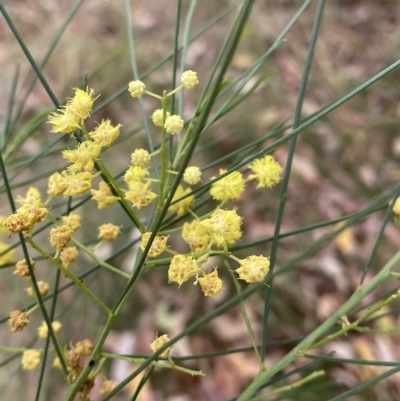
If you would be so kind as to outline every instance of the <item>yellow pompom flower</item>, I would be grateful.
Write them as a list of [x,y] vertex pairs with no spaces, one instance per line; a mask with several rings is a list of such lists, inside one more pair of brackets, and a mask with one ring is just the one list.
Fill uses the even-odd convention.
[[175,255],[172,259],[169,267],[168,274],[168,282],[177,282],[180,286],[187,281],[192,277],[196,275],[198,271],[198,267],[195,260],[191,257],[186,257],[183,255]]
[[183,173],[183,178],[186,183],[190,185],[195,185],[201,181],[202,172],[201,171],[199,167],[195,166],[191,166],[186,168],[184,174]]
[[192,70],[188,70],[184,72],[183,72],[181,76],[181,81],[183,86],[187,89],[191,89],[195,87],[199,82],[198,78],[197,77],[197,72],[191,71]]
[[[155,110],[151,118],[155,126],[160,127],[160,129],[163,125],[163,111],[162,109],[158,109],[156,110]],[[166,118],[168,118],[171,116],[169,112],[166,112]]]
[[[42,297],[46,296],[48,292],[50,287],[48,283],[43,281],[38,281],[37,284],[41,297]],[[25,288],[25,290],[29,296],[34,297],[35,297],[35,294],[32,287],[27,287],[29,288]]]
[[145,85],[142,81],[138,80],[134,81],[130,81],[129,85],[128,89],[132,97],[137,98],[138,98],[142,97],[145,93],[146,86]]
[[39,366],[40,362],[40,351],[34,350],[27,350],[23,352],[23,353],[21,362],[23,371],[24,370],[33,370],[37,368]]
[[[30,274],[28,266],[26,259],[25,259],[18,261],[16,264],[16,270],[12,273],[23,277],[30,277]],[[30,259],[30,263],[33,270],[35,270],[36,263],[34,260]]]
[[74,232],[78,230],[81,226],[81,216],[77,215],[79,214],[70,213],[69,215],[65,216],[62,217],[63,226],[64,225],[65,225],[69,227]]
[[194,195],[189,196],[182,200],[176,203],[173,203],[176,200],[191,192],[191,188],[187,188],[185,191],[181,185],[179,185],[175,193],[171,202],[171,206],[167,209],[172,212],[177,212],[178,216],[180,216],[184,214],[190,207],[194,200]]
[[125,199],[131,202],[138,209],[142,208],[141,207],[149,205],[158,195],[154,193],[149,189],[152,182],[148,181],[146,184],[139,182],[129,182],[129,190],[125,194]]
[[96,190],[92,189],[91,192],[93,201],[94,199],[98,204],[98,209],[103,209],[109,206],[110,206],[118,201],[117,197],[112,193],[110,186],[106,183],[102,181],[99,185],[99,190]]
[[63,194],[66,197],[80,195],[88,191],[92,188],[92,180],[95,178],[91,172],[81,172],[77,173],[73,171],[63,171],[62,173],[63,183],[60,185],[64,185],[65,187]]
[[75,263],[78,256],[78,251],[76,247],[72,246],[72,247],[65,248],[61,251],[60,255],[60,259],[62,266],[66,269],[68,269],[70,263]]
[[118,383],[116,381],[112,380],[105,380],[102,385],[102,386],[100,390],[100,395],[105,395],[109,393],[116,387]]
[[56,112],[52,113],[49,117],[47,122],[53,126],[50,132],[55,133],[69,134],[75,131],[80,128],[79,121],[79,117],[72,112],[70,108],[65,107]]
[[15,202],[21,204],[21,205],[28,204],[32,204],[36,202],[37,201],[41,201],[41,195],[38,189],[34,187],[30,187],[27,192],[25,199],[21,196],[17,196]]
[[78,256],[78,251],[76,247],[72,246],[73,247],[64,248],[60,254],[60,260],[63,267],[67,269],[68,269],[70,263],[75,263]]
[[207,227],[202,221],[198,220],[194,220],[193,222],[189,223],[184,223],[182,233],[182,237],[187,244],[188,244],[190,248],[192,253],[199,252],[205,250],[208,246],[210,242],[210,238]]
[[[170,340],[168,336],[166,334],[159,337],[157,337],[155,341],[154,341],[150,344],[150,348],[153,352],[154,353]],[[172,347],[173,346],[169,347],[159,355],[162,358],[167,358],[169,355]]]
[[31,218],[34,223],[38,223],[45,219],[47,215],[48,211],[48,209],[44,207],[43,206],[40,200],[38,200],[31,203],[29,203],[24,205],[19,208],[16,212],[20,214],[26,214],[30,215]]
[[99,238],[105,241],[109,241],[110,242],[116,240],[117,237],[120,233],[120,227],[117,226],[111,223],[107,223],[100,226],[99,227]]
[[110,147],[113,142],[119,137],[121,124],[119,124],[115,127],[111,124],[111,120],[107,119],[108,120],[102,120],[101,124],[98,125],[93,132],[90,132],[89,135],[93,140],[97,144],[102,147]]
[[[170,236],[155,236],[147,255],[150,257],[156,257],[163,253],[167,246],[166,244],[169,237]],[[144,251],[147,245],[149,240],[152,233],[151,232],[147,232],[143,234],[142,239],[140,246],[143,252]]]
[[240,231],[240,227],[242,222],[242,218],[236,214],[236,210],[228,210],[216,209],[212,214],[210,218],[203,220],[203,224],[207,227],[208,232],[214,244],[218,247],[225,247],[236,242],[237,240],[241,238],[242,232]]
[[48,182],[48,188],[47,192],[49,195],[56,196],[61,196],[67,188],[68,186],[64,178],[60,173],[56,172],[49,177]]
[[269,258],[262,256],[255,256],[253,255],[239,262],[241,267],[235,270],[239,274],[239,278],[251,284],[251,283],[263,281],[265,277],[269,270],[270,264]]
[[76,352],[82,356],[90,356],[93,351],[94,347],[92,342],[88,339],[83,339],[85,340],[78,341],[76,344],[75,348]]
[[74,164],[68,167],[68,171],[69,170],[76,172],[80,170],[83,170],[90,173],[93,169],[95,160],[99,157],[101,150],[101,146],[94,142],[90,141],[86,141],[79,144],[77,148],[73,150],[66,150],[62,152],[63,158]]
[[10,248],[10,245],[7,244],[0,241],[0,254],[4,252],[4,254],[0,256],[0,266],[4,266],[5,265],[13,262],[14,261],[15,249],[11,249],[7,252],[6,253],[5,251]]
[[178,134],[183,130],[184,126],[184,120],[178,115],[171,115],[166,118],[164,128],[165,128],[167,133],[174,135]]
[[[47,337],[48,333],[48,327],[45,321],[43,321],[41,325],[42,326],[39,326],[37,330],[38,332],[38,337],[43,339]],[[56,333],[61,329],[62,325],[59,321],[53,321],[52,324],[53,331]]]
[[[221,201],[227,201],[231,199],[239,199],[243,192],[245,187],[245,182],[241,173],[237,171],[234,171],[221,179],[213,183],[210,190],[210,193],[213,199]],[[220,169],[220,176],[227,171],[223,169]],[[212,177],[213,180],[216,177]]]
[[257,188],[261,188],[266,187],[271,188],[280,181],[280,176],[283,170],[279,163],[278,164],[272,156],[268,155],[260,159],[256,159],[248,168],[254,173],[249,175],[248,179],[252,180],[254,179],[258,181]]
[[144,169],[149,167],[150,165],[151,157],[148,151],[147,151],[143,149],[136,149],[131,155],[131,161],[134,166],[137,166]]
[[198,281],[203,292],[205,296],[212,297],[214,297],[218,295],[222,289],[222,284],[223,284],[222,280],[218,277],[218,272],[219,271],[215,270],[214,271],[198,279]]
[[66,110],[72,113],[80,119],[87,119],[90,115],[94,102],[97,98],[94,97],[94,90],[88,88],[84,91],[78,88],[74,88],[75,90],[75,94],[73,98],[69,99],[66,106]]
[[22,331],[24,328],[29,322],[29,318],[27,314],[18,310],[14,310],[16,311],[12,311],[8,314],[10,314],[9,324],[12,332]]
[[55,248],[58,250],[61,250],[67,246],[71,238],[73,231],[70,227],[66,225],[61,225],[63,226],[56,227],[51,229],[50,234],[50,244]]
[[150,174],[148,170],[142,167],[138,166],[131,166],[126,172],[124,176],[124,180],[129,188],[131,183],[141,182]]
[[34,224],[39,222],[43,220],[46,216],[49,210],[43,207],[40,201],[36,201],[32,204],[26,204],[21,207],[13,214],[9,216],[4,220],[3,225],[5,227],[10,231],[11,235],[15,233],[22,232],[29,232],[33,228]]

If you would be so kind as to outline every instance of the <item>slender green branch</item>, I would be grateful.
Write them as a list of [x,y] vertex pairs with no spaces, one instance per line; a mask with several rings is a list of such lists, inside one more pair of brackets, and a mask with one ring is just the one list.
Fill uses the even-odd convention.
[[88,295],[92,299],[105,311],[110,315],[112,312],[104,303],[89,290],[83,282],[62,266],[62,264],[55,258],[46,252],[41,248],[31,239],[29,241],[33,248],[35,249],[58,268],[64,275],[70,279]]
[[109,264],[104,261],[99,257],[91,250],[74,238],[72,236],[71,241],[80,249],[81,249],[94,260],[98,263],[98,265],[103,267],[114,273],[115,273],[129,279],[131,277],[130,274],[124,272]]

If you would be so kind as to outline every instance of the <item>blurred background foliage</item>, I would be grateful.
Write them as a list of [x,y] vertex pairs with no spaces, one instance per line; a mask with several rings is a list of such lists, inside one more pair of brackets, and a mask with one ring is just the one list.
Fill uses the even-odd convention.
[[[282,226],[282,233],[354,213],[382,194],[399,179],[400,139],[398,133],[399,70],[390,74],[299,134]],[[98,108],[113,94],[119,95],[91,116],[91,125],[106,117],[123,126],[121,139],[104,156],[104,162],[115,175],[128,166],[133,149],[146,146],[138,103],[129,97],[126,86],[133,78],[129,55],[124,2],[109,0],[86,0],[81,3],[43,69],[43,73],[60,102],[85,82],[101,96],[96,103]],[[327,1],[303,106],[303,116],[311,115],[363,83],[396,60],[399,48],[400,10],[399,1],[336,1]],[[276,276],[274,284],[268,341],[285,340],[305,335],[332,314],[354,291],[379,229],[386,208],[382,208],[341,232],[337,238],[299,262],[289,273]],[[315,13],[317,1],[313,1],[282,43],[258,72],[268,76],[248,99],[209,128],[195,155],[196,164],[204,166],[264,135],[279,122],[292,120]],[[148,346],[157,331],[174,334],[236,292],[226,273],[224,293],[216,299],[205,299],[198,289],[187,285],[179,289],[166,283],[166,268],[162,267],[144,275],[116,322],[104,348],[110,352],[148,354]],[[61,169],[66,165],[59,150],[74,146],[75,140],[66,135],[27,168],[20,168],[56,139],[44,121],[52,104],[41,84],[37,81],[6,141],[5,154],[17,138],[23,138],[6,160],[15,195],[23,195],[33,179],[44,195],[50,169]],[[252,351],[190,361],[189,367],[204,370],[206,378],[194,378],[175,372],[158,371],[146,385],[138,400],[222,400],[235,396],[258,373],[258,363]],[[176,18],[175,1],[133,0],[132,17],[139,74],[151,91],[157,93],[171,88],[172,55]],[[227,75],[233,79],[248,69],[271,45],[301,5],[301,1],[279,0],[274,2],[256,1]],[[74,3],[64,0],[10,0],[3,2],[35,60],[40,63]],[[175,356],[197,354],[251,345],[238,305],[174,345]],[[0,122],[5,125],[12,82],[18,69],[15,110],[24,97],[34,73],[5,21],[0,17]],[[270,399],[323,401],[384,371],[382,367],[335,364],[316,361],[309,370],[325,369],[329,378],[314,382],[300,392]],[[56,315],[64,322],[60,338],[64,344],[86,338],[96,338],[105,318],[73,286],[60,293]],[[243,244],[272,236],[279,202],[279,188],[266,192],[256,191],[249,184],[244,201],[236,203],[245,219]],[[366,334],[351,334],[327,346],[323,352],[336,351],[337,357],[398,361],[398,336],[373,336]],[[187,68],[197,71],[201,86],[212,67],[235,14],[234,9],[194,39],[188,48]],[[128,225],[117,204],[100,213],[89,201],[80,210],[84,223],[79,238],[95,242],[99,224],[111,221],[122,226],[126,235],[110,247],[100,248],[104,257],[139,234]],[[33,399],[38,372],[22,372],[16,359],[0,368],[0,393],[3,400]],[[1,317],[31,302],[23,292],[20,279],[12,275],[12,265],[1,270]],[[333,229],[329,226],[281,239],[277,256],[277,267],[299,254]],[[89,276],[86,281],[107,305],[115,302],[125,280],[101,272]],[[400,399],[399,381],[396,375],[348,399],[352,401]],[[197,4],[191,29],[193,35],[234,2],[203,0]],[[399,230],[389,222],[369,275],[373,275],[399,248]],[[0,342],[3,346],[18,347],[28,345],[41,318],[33,316],[30,329],[11,337],[7,324],[0,325]],[[262,294],[253,294],[245,304],[257,338],[260,334],[263,306]],[[60,374],[52,372],[45,381],[43,400],[59,400],[65,384]],[[119,382],[135,368],[132,364],[116,361],[107,365],[110,377]],[[132,247],[111,261],[129,272],[136,256],[136,248]],[[268,348],[267,365],[276,362],[293,346],[289,343]],[[184,115],[188,119],[195,108],[200,89],[185,96]],[[391,328],[399,325],[397,309],[392,305],[387,316],[377,322]],[[130,383],[117,400],[129,400],[138,385],[137,381]],[[284,144],[276,149],[275,157],[284,165],[288,146]],[[226,164],[213,166],[205,174],[203,182],[233,161],[227,159]],[[251,247],[251,254],[269,254],[269,243]],[[148,117],[159,104],[147,97],[143,103]],[[42,276],[54,276],[54,267],[43,262],[40,267]],[[8,215],[10,210],[2,187],[0,213]],[[74,273],[87,269],[89,261],[82,256]],[[182,245],[177,237],[171,237],[171,247],[178,250]],[[305,365],[305,359],[298,359],[290,369]],[[183,1],[182,16],[187,14],[189,2]],[[244,248],[236,256],[245,257],[250,253]],[[48,230],[39,235],[46,242]],[[150,74],[146,72],[165,58]],[[9,355],[4,353],[1,361],[6,361]]]

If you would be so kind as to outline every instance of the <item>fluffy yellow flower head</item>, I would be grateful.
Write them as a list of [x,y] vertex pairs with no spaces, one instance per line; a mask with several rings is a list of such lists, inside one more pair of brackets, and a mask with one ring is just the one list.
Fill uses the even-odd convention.
[[66,225],[61,225],[63,226],[56,227],[51,229],[50,234],[50,243],[55,249],[60,250],[66,247],[71,238],[73,231],[70,227]]
[[70,263],[75,263],[78,256],[78,251],[76,247],[70,247],[63,249],[63,250],[60,254],[60,259],[61,263],[64,268],[68,269]]
[[[45,321],[43,321],[41,325],[37,328],[39,338],[46,338],[48,334],[48,327]],[[56,333],[61,329],[62,325],[59,321],[53,321],[52,324],[53,331]]]
[[257,188],[267,187],[271,188],[280,181],[280,176],[283,170],[281,166],[275,160],[272,156],[268,155],[260,159],[256,159],[248,168],[254,173],[249,175],[248,179],[252,180],[254,179],[258,181]]
[[222,280],[218,277],[218,272],[219,271],[215,270],[214,271],[198,279],[198,281],[203,292],[205,296],[214,297],[218,295],[222,289],[222,284],[223,284]]
[[186,183],[190,185],[195,185],[201,181],[202,172],[201,171],[199,167],[195,166],[191,166],[186,168],[184,174],[183,173],[183,178]]
[[237,215],[236,210],[226,210],[218,209],[214,211],[209,219],[203,220],[203,224],[205,224],[207,228],[213,242],[217,247],[227,247],[225,246],[235,243],[239,238],[240,240],[242,234],[240,230],[242,219],[241,217]]
[[111,223],[107,223],[100,226],[99,227],[99,238],[106,241],[114,241],[120,233],[120,227],[117,226]]
[[55,196],[59,196],[63,194],[66,189],[67,189],[68,185],[65,179],[60,173],[56,172],[51,175],[48,180],[48,188],[47,193],[50,195]]
[[[30,275],[28,265],[26,259],[25,259],[18,261],[16,264],[16,269],[13,274],[15,274],[24,277],[30,277]],[[35,267],[36,263],[34,260],[30,259],[30,263],[33,270],[35,270]]]
[[148,168],[150,165],[151,157],[148,151],[147,151],[143,149],[136,149],[131,155],[131,160],[133,165],[136,166],[143,168]]
[[124,180],[129,188],[131,183],[142,182],[149,174],[148,170],[142,167],[138,166],[131,166],[126,172],[124,176]]
[[186,243],[190,246],[191,252],[195,253],[202,251],[206,249],[210,242],[210,238],[207,227],[202,221],[198,220],[194,220],[193,222],[189,223],[184,223],[182,233],[182,237]]
[[63,216],[62,219],[63,225],[65,225],[69,227],[73,232],[77,231],[81,226],[81,216],[80,216],[77,214],[71,213],[67,216]]
[[30,187],[27,192],[25,198],[18,196],[17,197],[15,201],[20,204],[22,205],[27,204],[33,204],[37,201],[41,201],[41,195],[38,189],[34,187]]
[[190,70],[186,70],[181,76],[181,81],[183,86],[187,89],[191,89],[195,87],[199,82],[198,78],[197,77],[197,72],[192,71]]
[[72,150],[66,150],[62,152],[63,158],[74,164],[68,167],[68,169],[74,172],[81,170],[88,172],[91,172],[93,169],[95,160],[99,157],[101,150],[101,146],[94,142],[90,141],[86,141],[79,144],[76,149]]
[[18,310],[14,310],[16,311],[11,311],[10,314],[9,324],[12,332],[22,331],[24,328],[29,322],[29,318],[27,314]]
[[97,144],[102,147],[110,147],[113,142],[119,137],[121,124],[119,124],[115,127],[111,124],[111,120],[107,119],[108,120],[102,120],[101,124],[98,125],[93,132],[89,133],[89,135],[93,140]]
[[269,270],[270,264],[269,258],[262,256],[255,256],[253,255],[239,262],[241,267],[236,270],[238,274],[240,279],[244,280],[248,283],[252,283],[262,281],[265,277]]
[[102,181],[99,185],[99,190],[95,190],[93,188],[91,191],[93,201],[94,199],[98,204],[98,209],[103,209],[117,202],[118,201],[117,197],[115,197],[111,190],[110,186],[106,183]]
[[[158,109],[156,110],[155,110],[151,118],[155,126],[160,127],[164,126],[163,125],[163,111],[162,109]],[[166,112],[166,118],[168,118],[171,116],[169,112]]]
[[[150,344],[150,348],[153,352],[154,353],[170,340],[166,334],[159,337],[157,337],[155,341],[154,341]],[[167,358],[169,355],[172,347],[173,346],[169,347],[163,352],[160,355],[161,358]]]
[[62,177],[63,181],[61,185],[65,188],[62,194],[66,197],[80,195],[88,191],[92,188],[92,180],[95,178],[91,172],[81,172],[77,173],[73,171],[62,171]]
[[125,198],[129,201],[138,209],[142,208],[141,207],[149,205],[158,195],[154,193],[149,189],[152,182],[148,181],[146,184],[139,182],[129,182],[129,191],[126,191]]
[[102,385],[102,386],[100,390],[100,395],[105,395],[109,393],[116,387],[118,383],[116,381],[112,380],[105,380]]
[[146,86],[145,85],[142,81],[138,80],[134,81],[130,81],[129,85],[128,89],[132,97],[137,98],[138,98],[142,97],[145,93]]
[[79,117],[72,112],[70,108],[65,107],[56,112],[52,113],[48,118],[48,122],[53,126],[50,132],[57,133],[68,134],[73,132],[80,128],[79,121]]
[[27,350],[23,352],[23,353],[21,362],[23,371],[24,370],[34,370],[40,363],[40,351],[34,350]]
[[[48,292],[50,287],[48,283],[43,281],[38,281],[37,283],[40,295],[43,297],[47,295]],[[25,288],[25,290],[29,296],[34,297],[35,297],[35,294],[32,287],[27,287],[29,288]]]
[[[215,200],[223,201],[227,201],[231,199],[239,199],[243,192],[245,187],[245,182],[241,173],[237,171],[234,171],[218,181],[214,182],[211,187],[210,193]],[[223,169],[220,169],[220,175],[227,171]],[[213,180],[216,177],[212,177]]]
[[[166,244],[169,237],[170,236],[156,236],[153,241],[149,250],[148,255],[150,257],[156,257],[163,253],[167,246]],[[147,232],[143,234],[142,239],[140,246],[143,252],[144,251],[146,247],[152,233],[151,232]]]
[[186,257],[183,255],[176,255],[172,258],[168,272],[168,282],[177,282],[180,286],[187,281],[192,277],[196,275],[198,271],[198,268],[195,260],[191,257]]
[[165,128],[167,133],[174,135],[178,134],[183,130],[184,126],[184,120],[178,115],[171,115],[166,118],[164,128]]
[[191,192],[191,188],[187,188],[185,191],[181,185],[179,185],[174,195],[171,203],[172,203],[168,210],[172,212],[177,212],[178,216],[180,216],[184,214],[190,207],[194,200],[194,195],[189,196],[182,200],[176,203],[173,203],[174,201],[178,199]]
[[13,214],[9,216],[4,220],[3,225],[4,227],[8,228],[11,234],[22,232],[29,232],[33,228],[34,224],[40,222],[47,216],[48,210],[42,206],[41,201],[36,201],[32,204],[25,204],[21,207]]
[[73,98],[69,99],[66,106],[66,110],[67,110],[79,118],[84,120],[88,118],[92,109],[94,102],[97,98],[94,97],[94,90],[88,88],[84,91],[78,88],[74,88],[75,90],[75,94]]

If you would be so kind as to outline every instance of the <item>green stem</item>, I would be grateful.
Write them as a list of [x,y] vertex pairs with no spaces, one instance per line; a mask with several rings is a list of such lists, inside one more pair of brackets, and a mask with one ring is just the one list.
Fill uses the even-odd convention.
[[[255,353],[260,365],[260,370],[264,370],[264,365],[261,358],[255,338],[254,332],[251,326],[251,323],[246,310],[243,299],[241,299],[240,302],[240,307],[242,316],[247,328],[248,333],[253,347],[254,353]],[[228,271],[231,276],[235,286],[238,295],[239,294],[240,296],[241,291],[241,287],[238,281],[230,267],[228,263],[226,261],[225,264]]]
[[163,121],[162,125],[161,140],[161,147],[160,151],[161,163],[161,178],[160,183],[158,204],[157,209],[159,213],[163,206],[164,202],[164,198],[166,191],[165,185],[166,187],[167,168],[166,145],[166,135],[165,122],[167,114],[167,109],[168,97],[165,91],[162,98]]
[[100,258],[91,250],[74,238],[72,236],[71,241],[80,249],[81,249],[87,254],[101,266],[111,271],[128,279],[131,277],[128,273],[126,273],[107,263]]
[[106,177],[106,182],[110,184],[115,191],[119,199],[118,201],[122,206],[129,216],[135,225],[141,233],[147,232],[144,226],[140,221],[126,201],[122,192],[119,186],[112,175],[108,171],[101,159],[95,161],[101,169],[101,174]]
[[318,371],[312,372],[312,373],[304,378],[297,381],[289,385],[278,388],[266,393],[264,393],[258,397],[254,397],[253,396],[252,401],[265,400],[265,397],[268,397],[273,395],[285,393],[301,387],[305,384],[306,384],[315,379],[325,375],[326,374],[324,370],[320,370]]
[[[165,362],[161,362],[153,361],[151,365],[159,368],[168,369],[172,369],[186,373],[187,373],[193,376],[206,376],[202,371],[197,371],[179,366],[178,365]],[[120,355],[116,355],[102,352],[102,356],[107,358],[127,361],[137,363],[142,363],[146,361],[146,358],[139,358],[131,357]]]
[[29,241],[33,248],[43,255],[48,260],[52,263],[57,266],[60,271],[67,277],[70,279],[79,287],[91,298],[105,311],[110,315],[112,312],[106,305],[89,290],[83,282],[76,277],[70,272],[62,266],[62,265],[57,259],[53,257],[41,248],[31,239]]

